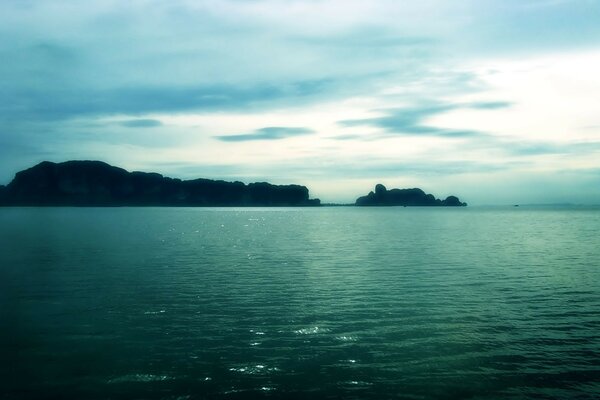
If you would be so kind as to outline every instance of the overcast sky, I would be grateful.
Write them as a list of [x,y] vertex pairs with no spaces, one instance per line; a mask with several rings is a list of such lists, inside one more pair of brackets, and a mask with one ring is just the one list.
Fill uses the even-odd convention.
[[7,184],[18,171],[43,160],[97,159],[132,170],[152,171],[179,178],[205,177],[232,180],[306,184],[324,202],[346,202],[368,192],[379,181],[390,187],[419,187],[441,198],[453,193],[471,204],[497,204],[551,202],[600,203],[600,0],[544,0],[294,1],[256,0],[190,1],[0,1],[0,184]]

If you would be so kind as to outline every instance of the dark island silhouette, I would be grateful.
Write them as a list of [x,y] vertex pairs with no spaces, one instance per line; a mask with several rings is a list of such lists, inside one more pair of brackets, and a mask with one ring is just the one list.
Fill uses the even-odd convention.
[[404,189],[395,189],[387,190],[385,186],[381,184],[377,184],[375,188],[375,192],[371,191],[367,196],[363,196],[358,198],[355,203],[356,206],[465,206],[468,204],[462,202],[455,196],[449,196],[444,200],[437,199],[431,194],[427,194],[422,190],[418,188]]
[[70,161],[59,163],[45,161],[35,166],[17,173],[12,182],[5,187],[0,187],[0,203],[7,205],[32,206],[227,206],[317,206],[321,202],[317,199],[309,199],[309,191],[305,186],[295,185],[274,185],[264,182],[245,184],[241,182],[229,182],[205,179],[183,180],[164,177],[158,173],[130,172],[100,161]]
[[[304,186],[292,184],[288,185],[275,185],[264,182],[245,184],[241,182],[230,182],[206,179],[182,180],[163,176],[157,173],[133,172],[98,161],[70,161],[59,163],[44,161],[31,168],[18,172],[13,180],[6,186],[0,186],[0,206],[159,206],[236,207],[257,206],[265,207],[286,206],[321,206],[320,199],[309,199],[309,190]],[[359,197],[354,204],[328,204],[333,205],[377,206],[467,206],[454,196],[450,196],[443,200],[438,199],[418,188],[388,190],[379,183],[367,196]]]

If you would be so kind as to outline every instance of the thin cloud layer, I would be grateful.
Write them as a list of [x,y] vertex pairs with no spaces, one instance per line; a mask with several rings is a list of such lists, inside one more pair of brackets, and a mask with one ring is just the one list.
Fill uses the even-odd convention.
[[379,128],[390,134],[397,135],[409,135],[428,136],[450,138],[464,138],[483,137],[488,135],[486,133],[472,130],[464,130],[440,128],[428,125],[426,121],[430,117],[457,109],[466,108],[490,110],[505,108],[511,105],[509,102],[476,102],[474,103],[461,105],[455,104],[440,104],[419,106],[388,110],[385,111],[382,117],[364,119],[339,121],[339,124],[346,127],[365,126],[371,126]]
[[131,120],[123,121],[119,124],[122,126],[130,128],[152,128],[162,126],[162,125],[161,121],[153,119],[133,119]]
[[262,140],[279,140],[287,138],[311,134],[315,133],[311,129],[299,127],[265,127],[248,134],[247,134],[216,136],[215,138],[224,142],[240,142]]

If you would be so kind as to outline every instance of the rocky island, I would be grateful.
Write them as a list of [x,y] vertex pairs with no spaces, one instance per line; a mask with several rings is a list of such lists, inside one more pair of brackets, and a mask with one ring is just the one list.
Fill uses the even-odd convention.
[[[196,207],[295,206],[321,206],[320,199],[310,199],[308,187],[299,185],[275,185],[264,182],[246,184],[239,182],[204,179],[184,180],[166,177],[161,174],[135,171],[131,172],[100,161],[70,161],[59,163],[44,161],[31,168],[18,172],[13,180],[6,186],[0,185],[0,206],[192,206]],[[418,188],[388,190],[382,184],[378,184],[372,192],[357,199],[354,204],[336,204],[353,206],[467,206],[455,196],[449,196],[444,200],[438,199]]]
[[422,190],[418,188],[404,189],[395,189],[387,190],[383,184],[377,184],[374,192],[372,191],[366,196],[359,197],[354,204],[357,206],[465,206],[468,204],[462,202],[455,196],[449,196],[444,200],[437,199],[431,194],[427,194]]
[[274,185],[264,182],[245,184],[241,182],[230,182],[206,179],[184,180],[169,178],[156,173],[132,172],[98,161],[70,161],[59,163],[45,161],[31,168],[18,172],[13,180],[6,186],[0,186],[0,205],[37,206],[317,206],[321,202],[317,199],[309,199],[309,191],[305,186],[295,185]]

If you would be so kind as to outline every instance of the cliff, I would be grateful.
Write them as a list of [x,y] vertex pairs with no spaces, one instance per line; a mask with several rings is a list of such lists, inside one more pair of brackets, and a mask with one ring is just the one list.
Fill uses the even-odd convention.
[[371,192],[366,196],[359,197],[354,204],[360,206],[465,206],[468,204],[462,202],[455,196],[449,196],[444,200],[437,199],[431,194],[427,194],[422,190],[418,188],[406,189],[395,189],[387,190],[385,186],[378,184],[375,188],[375,192]]
[[17,173],[12,182],[7,187],[0,187],[0,203],[7,205],[46,206],[313,206],[321,204],[318,199],[309,199],[309,193],[306,187],[298,185],[273,185],[266,182],[246,184],[239,182],[227,182],[219,180],[199,179],[185,181],[166,177],[156,173],[132,172],[98,161],[71,161],[60,163],[54,163],[46,161],[26,170]]

